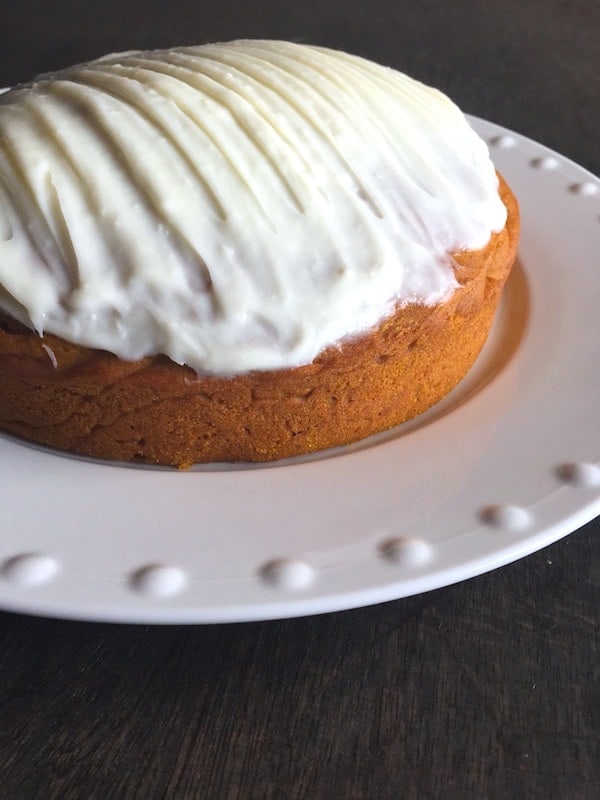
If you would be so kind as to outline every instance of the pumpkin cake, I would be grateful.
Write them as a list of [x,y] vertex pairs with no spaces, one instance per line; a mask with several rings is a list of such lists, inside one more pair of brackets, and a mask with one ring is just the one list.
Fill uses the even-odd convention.
[[495,171],[486,147],[454,104],[440,93],[393,70],[341,52],[283,42],[247,41],[114,55],[39,78],[0,97],[0,429],[41,444],[94,457],[187,467],[200,462],[274,460],[353,442],[417,416],[446,395],[469,370],[487,338],[503,286],[514,262],[519,232],[518,206],[511,190]]

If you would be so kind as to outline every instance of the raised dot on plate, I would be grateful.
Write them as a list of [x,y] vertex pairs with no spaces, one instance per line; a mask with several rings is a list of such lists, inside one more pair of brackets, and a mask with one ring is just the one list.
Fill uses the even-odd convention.
[[131,585],[138,591],[143,594],[153,597],[163,597],[172,596],[182,590],[187,581],[185,573],[180,568],[171,566],[156,564],[152,564],[139,569],[132,574],[131,579]]
[[2,565],[0,572],[3,578],[13,584],[24,586],[32,586],[41,584],[51,579],[58,571],[58,563],[56,559],[42,554],[31,553],[17,555],[5,561]]
[[600,486],[600,467],[592,463],[581,462],[577,463],[566,463],[559,466],[557,471],[560,478],[564,481],[578,487],[585,488],[592,488]]
[[600,188],[598,184],[591,182],[585,182],[581,183],[577,183],[570,186],[569,189],[571,193],[583,196],[592,196],[597,194],[600,190]]
[[514,147],[516,144],[516,139],[512,136],[507,134],[492,137],[489,141],[490,145],[497,147],[508,149]]
[[265,582],[281,589],[294,591],[306,588],[312,584],[315,578],[315,571],[313,567],[304,561],[291,559],[276,559],[265,564],[260,571],[260,575]]
[[531,161],[531,166],[537,169],[548,170],[548,171],[557,169],[559,165],[559,161],[555,158],[550,156],[546,156],[548,157],[536,158]]
[[531,524],[532,519],[531,515],[527,510],[515,505],[507,505],[495,504],[484,507],[481,511],[479,515],[483,522],[506,531],[515,532],[525,529]]
[[432,548],[428,543],[421,539],[415,537],[403,536],[401,537],[392,537],[385,540],[378,547],[380,554],[387,560],[392,563],[412,568],[420,566],[430,560],[432,553]]

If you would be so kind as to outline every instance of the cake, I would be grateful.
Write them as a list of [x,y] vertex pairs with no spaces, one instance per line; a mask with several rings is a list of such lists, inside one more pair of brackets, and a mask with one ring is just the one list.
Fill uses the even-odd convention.
[[342,52],[283,42],[247,40],[195,47],[118,54],[41,77],[0,97],[0,429],[33,442],[93,457],[187,467],[200,462],[275,460],[354,442],[417,416],[445,396],[468,372],[488,336],[502,289],[514,261],[519,233],[519,212],[514,196],[460,110],[445,95],[391,69]]

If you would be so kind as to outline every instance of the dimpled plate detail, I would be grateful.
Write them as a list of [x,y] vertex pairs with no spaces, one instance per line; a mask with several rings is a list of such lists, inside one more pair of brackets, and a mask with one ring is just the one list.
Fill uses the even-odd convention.
[[498,136],[493,136],[490,140],[489,138],[489,143],[493,148],[510,149],[516,146],[517,142],[514,136],[510,134],[503,134]]
[[581,488],[593,488],[600,487],[600,466],[589,463],[568,463],[560,466],[558,470],[559,477],[568,483]]
[[537,169],[548,170],[548,171],[557,169],[559,166],[559,160],[553,157],[549,156],[550,157],[536,158],[531,161],[531,166]]
[[59,569],[58,562],[53,558],[39,553],[27,553],[14,556],[6,560],[1,567],[0,574],[5,581],[18,586],[36,586],[45,583],[54,577]]
[[516,532],[524,530],[530,526],[532,521],[531,514],[526,510],[520,507],[512,505],[491,505],[484,508],[480,513],[481,520],[485,523],[509,532]]
[[379,547],[379,552],[388,562],[409,568],[413,568],[421,566],[429,561],[432,555],[432,546],[422,539],[414,537],[403,536],[384,540]]
[[570,191],[575,194],[587,197],[591,197],[597,195],[600,190],[600,188],[597,183],[589,182],[583,182],[574,184],[570,187]]
[[302,561],[296,560],[277,559],[267,564],[261,569],[260,574],[265,583],[285,591],[295,591],[304,589],[311,585],[315,578],[315,571],[310,565]]
[[184,572],[180,569],[176,567],[161,565],[150,565],[137,570],[132,576],[131,583],[132,587],[139,592],[150,597],[168,597],[179,593],[184,587],[186,583],[186,577]]

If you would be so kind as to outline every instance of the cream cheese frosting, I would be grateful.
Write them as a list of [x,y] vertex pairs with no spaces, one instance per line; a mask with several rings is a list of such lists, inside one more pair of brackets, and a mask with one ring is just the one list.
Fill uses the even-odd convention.
[[483,247],[507,219],[486,144],[471,129],[460,110],[443,94],[393,70],[341,52],[284,42],[251,40],[159,51],[120,53],[43,77],[0,96],[0,308],[33,329],[133,360],[160,353],[204,373],[226,374],[306,365],[327,347],[375,326],[398,306],[414,303],[433,305],[443,301],[457,288],[450,252]]

